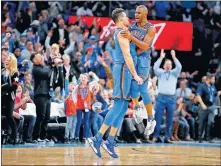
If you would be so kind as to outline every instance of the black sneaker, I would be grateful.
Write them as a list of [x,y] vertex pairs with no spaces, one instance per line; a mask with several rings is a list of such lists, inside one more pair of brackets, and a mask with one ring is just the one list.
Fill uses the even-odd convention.
[[25,143],[29,143],[34,144],[38,143],[38,141],[29,139],[28,138],[25,142]]
[[165,138],[164,143],[172,144],[172,141],[168,140],[170,139],[166,139]]
[[70,143],[75,143],[75,139],[70,139]]
[[77,139],[76,137],[75,142],[76,144],[80,144],[81,143],[78,137]]
[[207,142],[212,143],[213,143],[215,142],[211,139]]
[[203,143],[203,139],[200,138],[199,141],[199,143]]
[[67,144],[69,144],[70,143],[68,138],[65,138],[65,139],[64,143]]
[[83,144],[85,144],[86,143],[86,139],[84,137],[81,142]]

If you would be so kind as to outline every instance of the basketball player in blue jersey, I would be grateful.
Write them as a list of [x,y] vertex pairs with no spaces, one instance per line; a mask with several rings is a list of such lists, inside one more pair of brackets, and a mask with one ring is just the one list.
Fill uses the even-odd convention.
[[[114,104],[113,108],[109,111],[104,120],[103,124],[98,132],[95,137],[89,138],[87,140],[92,148],[96,155],[101,158],[100,147],[101,146],[114,158],[118,158],[118,156],[114,150],[114,139],[117,131],[120,126],[128,107],[128,101],[130,97],[130,92],[131,88],[132,78],[136,81],[138,85],[142,84],[143,82],[142,78],[139,77],[136,71],[134,63],[136,63],[136,52],[134,43],[130,43],[128,39],[121,36],[120,32],[123,30],[127,30],[129,25],[129,20],[124,10],[120,8],[116,8],[112,13],[112,18],[118,28],[115,31],[114,38],[115,42],[114,63],[113,71],[114,85],[113,95],[114,99]],[[103,136],[109,127],[112,127],[108,138],[106,141],[102,141]]]
[[153,40],[156,33],[156,31],[153,25],[147,21],[147,16],[148,12],[147,8],[143,5],[141,5],[136,8],[135,15],[135,19],[136,21],[131,24],[129,28],[129,31],[121,31],[121,35],[126,38],[127,38],[135,44],[137,48],[137,59],[136,70],[138,75],[142,78],[144,82],[142,85],[137,85],[136,81],[132,81],[131,91],[131,95],[135,109],[139,110],[138,100],[139,98],[139,94],[140,94],[142,98],[148,115],[148,119],[147,124],[145,131],[145,135],[149,135],[152,134],[156,125],[156,122],[153,117],[152,110],[152,105],[148,92],[148,81],[150,66],[150,61],[151,45]]

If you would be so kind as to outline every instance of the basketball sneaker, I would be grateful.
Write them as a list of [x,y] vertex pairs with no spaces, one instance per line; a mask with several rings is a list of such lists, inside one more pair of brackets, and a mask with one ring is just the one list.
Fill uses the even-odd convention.
[[147,121],[147,125],[145,129],[144,134],[148,136],[152,134],[154,131],[156,125],[156,121],[154,119],[152,120],[148,121],[150,120]]
[[107,139],[106,141],[102,141],[102,144],[101,145],[104,149],[105,150],[109,153],[110,156],[114,158],[118,158],[118,155],[115,153],[114,148],[114,144],[112,143]]
[[100,158],[102,157],[100,150],[100,145],[101,147],[102,140],[98,141],[95,137],[90,137],[92,138],[87,138],[87,140],[92,149],[96,155]]

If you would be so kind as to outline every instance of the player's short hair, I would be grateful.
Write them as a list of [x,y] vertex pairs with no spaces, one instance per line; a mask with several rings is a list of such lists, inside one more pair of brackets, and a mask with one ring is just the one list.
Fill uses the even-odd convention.
[[119,15],[120,17],[122,13],[125,12],[124,9],[120,8],[117,8],[113,10],[112,13],[112,18],[115,23],[118,21]]

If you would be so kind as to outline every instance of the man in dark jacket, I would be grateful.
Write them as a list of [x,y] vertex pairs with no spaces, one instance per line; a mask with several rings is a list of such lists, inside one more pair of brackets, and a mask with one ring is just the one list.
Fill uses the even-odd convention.
[[34,102],[36,106],[36,113],[37,117],[34,132],[34,139],[35,139],[39,142],[48,141],[46,138],[46,130],[48,121],[50,117],[50,108],[51,106],[49,92],[49,87],[51,72],[51,68],[48,66],[44,66],[44,57],[39,54],[35,53],[33,54],[32,54],[30,58],[34,65],[33,68],[32,72],[34,80],[35,85],[34,88]]
[[63,54],[63,52],[67,47],[70,43],[69,39],[69,35],[68,31],[64,28],[65,24],[64,20],[63,19],[59,19],[61,20],[58,20],[58,25],[57,25],[58,27],[57,28],[53,30],[53,34],[50,41],[50,45],[55,44],[53,43],[59,44],[60,48],[60,53]]

